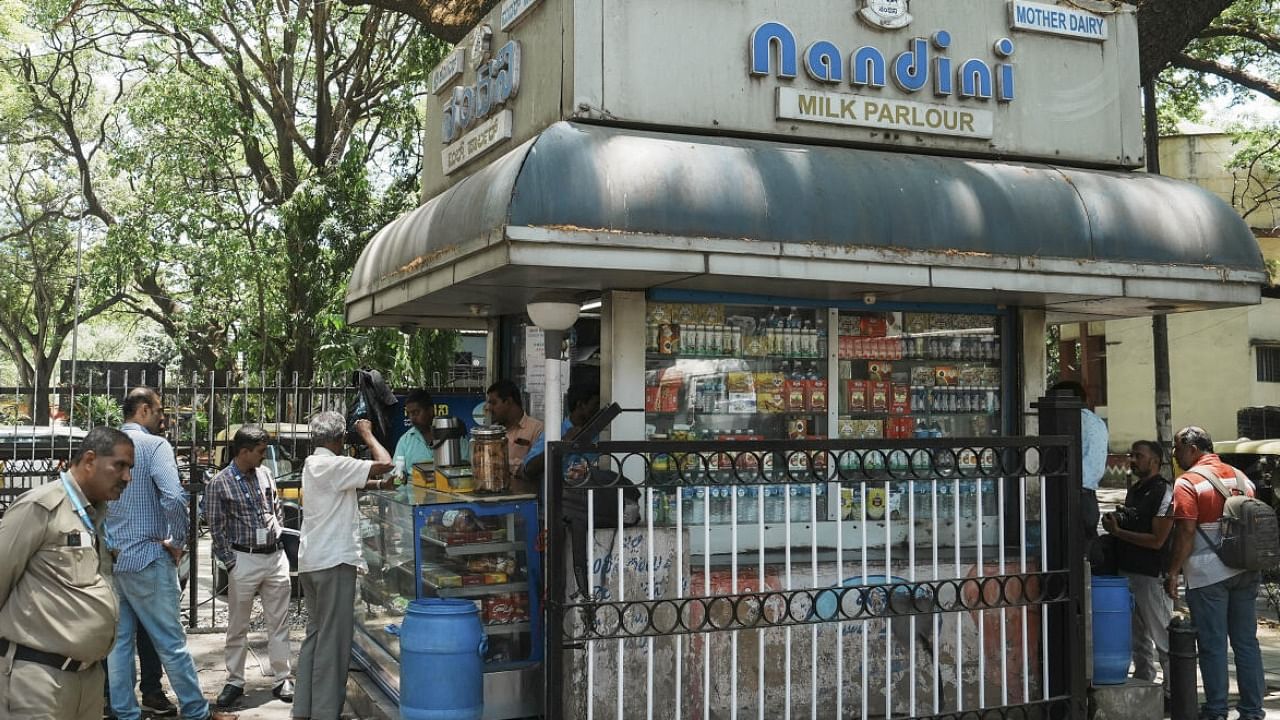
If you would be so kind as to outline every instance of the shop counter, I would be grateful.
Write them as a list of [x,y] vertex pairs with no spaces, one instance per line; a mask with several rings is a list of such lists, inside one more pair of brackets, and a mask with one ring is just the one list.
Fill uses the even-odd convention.
[[361,491],[359,504],[362,550],[369,569],[358,584],[355,659],[387,694],[398,701],[400,680],[399,628],[409,603],[418,598],[465,598],[475,601],[488,642],[485,660],[485,720],[533,716],[540,712],[542,641],[542,618],[539,604],[542,570],[536,543],[539,530],[537,501],[534,495],[485,495],[446,492],[407,484],[393,491]]

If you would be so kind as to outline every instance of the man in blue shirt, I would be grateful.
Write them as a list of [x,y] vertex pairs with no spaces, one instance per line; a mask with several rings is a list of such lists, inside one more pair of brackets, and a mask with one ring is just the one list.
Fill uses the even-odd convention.
[[176,565],[186,552],[188,523],[187,499],[180,483],[173,447],[159,433],[164,416],[160,397],[148,387],[132,389],[125,398],[123,431],[135,444],[135,463],[131,482],[119,499],[110,503],[106,525],[118,554],[114,568],[114,583],[120,612],[115,643],[107,661],[112,709],[118,720],[139,720],[142,714],[135,692],[135,631],[139,625],[145,628],[155,647],[177,697],[182,718],[193,720],[232,720],[238,716],[212,711],[202,692],[179,615],[180,594]]
[[1050,387],[1049,394],[1063,394],[1075,396],[1086,406],[1081,409],[1082,443],[1082,474],[1081,516],[1087,552],[1096,538],[1100,516],[1096,491],[1105,472],[1109,441],[1109,434],[1106,422],[1089,408],[1086,391],[1078,381],[1061,381]]
[[431,427],[433,419],[433,407],[431,395],[425,389],[417,389],[408,394],[405,404],[405,414],[412,426],[399,438],[392,457],[403,459],[405,473],[412,478],[414,464],[434,461],[433,442]]

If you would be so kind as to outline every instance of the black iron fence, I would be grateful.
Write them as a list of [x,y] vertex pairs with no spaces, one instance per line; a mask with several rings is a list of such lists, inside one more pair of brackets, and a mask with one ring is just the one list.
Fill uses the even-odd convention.
[[1005,717],[1084,718],[1083,554],[1077,517],[1080,486],[1078,405],[1042,407],[1042,428],[1065,433],[1038,437],[865,441],[552,443],[546,465],[554,475],[547,507],[548,541],[546,717],[576,718]]
[[[226,451],[238,426],[259,423],[274,436],[265,464],[273,473],[289,505],[285,524],[295,532],[300,526],[300,477],[302,462],[311,449],[306,424],[310,416],[325,409],[345,412],[357,392],[349,377],[322,377],[308,382],[296,375],[211,372],[176,377],[142,371],[82,374],[80,383],[44,388],[0,387],[0,408],[8,408],[0,423],[0,512],[25,491],[55,479],[77,449],[79,441],[94,425],[118,426],[122,423],[121,404],[126,391],[137,386],[153,387],[160,394],[165,412],[165,435],[173,445],[190,506],[190,551],[186,559],[188,576],[187,617],[189,627],[220,627],[226,620],[214,598],[225,585],[225,578],[209,557],[207,534],[201,517],[200,502],[205,482],[230,460]],[[30,412],[42,394],[48,399],[52,417],[47,423],[32,424]],[[285,543],[296,564],[296,543]]]

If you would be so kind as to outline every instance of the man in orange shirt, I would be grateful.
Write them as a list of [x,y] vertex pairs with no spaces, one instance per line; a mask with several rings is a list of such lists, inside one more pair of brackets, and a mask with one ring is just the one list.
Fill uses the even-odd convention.
[[505,427],[508,450],[508,460],[512,482],[516,484],[521,478],[521,471],[526,457],[535,439],[543,432],[543,422],[524,413],[521,389],[513,382],[505,379],[494,383],[487,389],[486,411],[492,422]]
[[1200,471],[1212,473],[1226,488],[1253,496],[1254,487],[1241,471],[1223,462],[1213,451],[1212,439],[1204,429],[1190,425],[1175,434],[1174,456],[1180,467],[1189,468],[1175,482],[1173,502],[1174,542],[1165,591],[1176,600],[1179,573],[1186,574],[1186,598],[1198,633],[1200,670],[1206,699],[1199,713],[1200,720],[1225,720],[1228,712],[1227,642],[1229,638],[1234,655],[1239,696],[1238,709],[1241,720],[1260,720],[1266,716],[1261,704],[1265,687],[1261,654],[1257,638],[1256,604],[1260,574],[1228,566],[1218,557],[1215,546],[1220,543],[1220,526],[1226,498]]

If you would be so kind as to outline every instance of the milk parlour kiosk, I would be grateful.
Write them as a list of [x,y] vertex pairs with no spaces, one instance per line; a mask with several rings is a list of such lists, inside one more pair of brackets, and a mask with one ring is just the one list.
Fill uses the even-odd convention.
[[[345,311],[351,324],[488,330],[492,346],[490,376],[515,379],[527,392],[529,413],[540,417],[547,379],[538,369],[541,334],[526,315],[527,303],[551,295],[583,302],[571,359],[597,368],[602,399],[629,409],[608,428],[612,440],[1034,435],[1028,404],[1044,392],[1046,326],[1258,303],[1266,273],[1256,239],[1228,205],[1194,185],[1138,172],[1145,162],[1135,9],[1128,5],[1097,15],[1072,4],[1018,0],[813,0],[802,3],[767,0],[503,0],[432,71],[424,125],[421,204],[380,231],[364,250],[350,279]],[[809,522],[835,522],[858,510],[824,494]],[[756,401],[720,414],[705,412],[719,398],[753,395]],[[687,367],[727,367],[714,381],[689,385]]]

